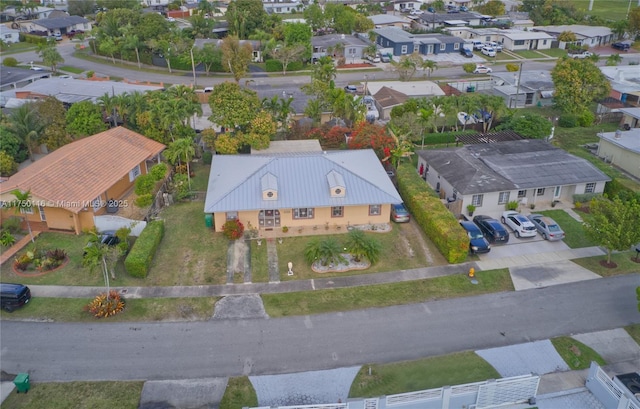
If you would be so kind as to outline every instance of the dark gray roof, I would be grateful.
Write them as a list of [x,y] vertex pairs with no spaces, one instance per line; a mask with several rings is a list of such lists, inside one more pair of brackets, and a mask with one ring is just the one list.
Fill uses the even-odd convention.
[[[356,150],[285,154],[262,155],[258,154],[246,155],[218,155],[213,158],[204,208],[204,213],[266,209],[345,206],[400,203],[402,200],[373,150]],[[270,172],[277,180],[278,192],[276,200],[264,200],[262,196],[262,177]],[[346,193],[344,197],[331,197],[327,176],[332,171],[337,172],[343,179]]]
[[77,24],[81,24],[88,23],[89,20],[79,16],[67,16],[69,17],[50,18],[44,19],[40,19],[33,22],[40,26],[44,27],[48,29],[54,29],[65,28]]
[[354,46],[367,47],[369,44],[365,41],[357,37],[352,35],[336,34],[328,34],[330,35],[316,36],[312,36],[311,42],[314,47],[327,47],[334,46],[339,43],[341,43],[346,46]]
[[33,70],[15,67],[10,67],[2,66],[0,69],[0,86],[28,80],[34,78],[40,78],[44,76],[50,76],[50,71],[33,71]]
[[471,145],[458,148],[424,151],[418,151],[419,156],[426,160],[428,164],[462,194],[473,194],[522,189],[569,185],[610,180],[607,176],[585,159],[579,158],[553,146],[542,140],[527,140]]
[[276,87],[272,87],[271,85],[258,85],[250,84],[250,88],[256,92],[260,100],[265,98],[270,99],[276,96],[285,100],[289,98],[293,98],[291,106],[296,114],[300,114],[304,112],[309,100],[315,97],[306,94],[297,86],[293,85],[289,86],[285,85],[280,85]]

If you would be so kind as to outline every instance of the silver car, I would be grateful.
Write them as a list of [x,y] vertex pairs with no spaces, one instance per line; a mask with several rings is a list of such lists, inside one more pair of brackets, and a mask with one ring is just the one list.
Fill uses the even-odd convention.
[[556,222],[552,219],[548,217],[544,216],[540,214],[532,214],[527,217],[536,227],[537,230],[545,240],[553,241],[565,239],[565,233]]

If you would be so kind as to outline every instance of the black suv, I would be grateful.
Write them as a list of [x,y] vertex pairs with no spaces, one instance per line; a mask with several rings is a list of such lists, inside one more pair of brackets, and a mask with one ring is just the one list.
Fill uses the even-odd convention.
[[494,243],[507,243],[509,240],[509,234],[502,224],[497,220],[485,215],[478,215],[473,218],[473,221],[480,229],[489,242]]
[[617,49],[623,51],[627,51],[631,48],[631,44],[628,42],[623,42],[617,42],[612,44],[613,49]]
[[8,312],[12,312],[16,309],[28,303],[31,298],[30,289],[26,286],[20,284],[4,283],[0,283],[0,307]]

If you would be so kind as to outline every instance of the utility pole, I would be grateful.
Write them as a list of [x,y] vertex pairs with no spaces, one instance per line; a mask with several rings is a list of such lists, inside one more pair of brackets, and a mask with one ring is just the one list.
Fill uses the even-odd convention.
[[520,64],[517,85],[515,101],[515,105],[514,108],[517,108],[517,104],[519,96],[519,94],[521,79],[523,63],[521,62]]
[[193,75],[194,89],[197,87],[197,80],[194,61],[193,48],[195,47],[195,43],[190,49],[190,54],[192,66]]

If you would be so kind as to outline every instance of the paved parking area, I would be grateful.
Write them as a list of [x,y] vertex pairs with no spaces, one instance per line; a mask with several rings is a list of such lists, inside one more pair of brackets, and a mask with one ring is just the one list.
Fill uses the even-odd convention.
[[144,383],[143,389],[141,395],[139,409],[200,408],[198,409],[218,408],[224,394],[228,380],[227,378],[211,378],[207,379],[197,379],[162,381],[148,381]]
[[509,269],[514,286],[516,291],[534,288],[540,288],[549,286],[585,280],[601,278],[602,277],[568,260],[557,261],[529,266],[510,267]]
[[640,359],[640,347],[628,333],[621,328],[584,334],[573,335],[572,338],[592,348],[608,363],[616,363]]
[[537,235],[532,238],[516,238],[510,231],[509,243],[502,245],[492,245],[491,250],[489,253],[479,255],[480,261],[516,256],[561,251],[571,249],[562,241],[555,241],[551,242],[543,239],[541,236]]

